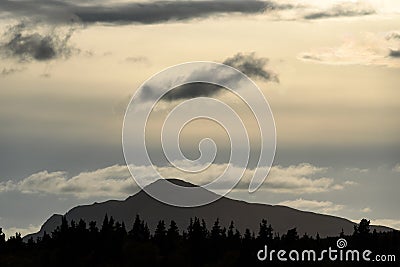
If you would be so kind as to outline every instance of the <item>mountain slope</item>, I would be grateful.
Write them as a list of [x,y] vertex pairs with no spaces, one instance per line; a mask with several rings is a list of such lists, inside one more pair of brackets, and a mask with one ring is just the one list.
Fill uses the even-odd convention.
[[[157,223],[160,219],[164,219],[168,225],[171,219],[176,222],[181,230],[185,229],[188,225],[190,218],[197,217],[204,219],[209,227],[219,218],[221,224],[227,228],[232,220],[242,234],[247,227],[256,233],[262,219],[267,219],[269,223],[273,226],[275,232],[282,234],[287,232],[287,230],[296,227],[300,235],[307,233],[314,236],[318,231],[321,237],[330,236],[337,236],[343,229],[346,234],[352,234],[354,223],[346,219],[333,216],[318,214],[310,212],[306,212],[283,206],[278,206],[254,203],[249,203],[224,197],[208,205],[194,208],[183,208],[171,206],[160,202],[149,196],[143,190],[138,193],[130,197],[123,201],[112,200],[101,203],[95,203],[91,205],[77,206],[65,214],[68,220],[73,220],[77,221],[82,218],[87,222],[95,220],[100,227],[105,215],[112,216],[118,221],[124,221],[128,229],[130,229],[137,214],[148,223],[151,230],[154,230]],[[51,233],[61,222],[62,215],[53,215],[44,224],[38,233],[26,236],[25,241],[31,237],[36,238],[43,235],[44,232]],[[163,190],[166,180],[160,180],[148,186],[155,190]],[[388,231],[392,229],[380,226],[372,226],[371,228],[380,231]],[[169,180],[184,186],[194,186],[194,185],[178,180]],[[210,192],[205,190],[204,194],[210,194]]]

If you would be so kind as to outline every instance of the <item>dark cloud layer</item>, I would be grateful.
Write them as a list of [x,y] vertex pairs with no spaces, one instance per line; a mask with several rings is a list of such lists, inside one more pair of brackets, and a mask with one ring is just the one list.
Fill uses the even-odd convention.
[[189,99],[197,97],[205,97],[214,95],[224,89],[223,87],[217,85],[205,83],[201,83],[199,82],[197,83],[192,83],[183,85],[176,88],[170,91],[165,95],[164,94],[163,100],[170,101],[184,99]]
[[48,1],[44,0],[34,1],[25,0],[17,1],[2,0],[0,4],[0,11],[8,13],[31,17],[36,16],[42,20],[44,19],[51,22],[57,22],[64,23],[74,21],[86,23],[139,23],[148,24],[159,23],[169,21],[178,21],[206,17],[217,14],[226,13],[234,13],[251,14],[274,10],[289,9],[293,7],[290,5],[281,5],[274,2],[266,1],[165,1],[160,1],[141,3],[131,3],[100,5],[78,5],[70,2],[62,1]]
[[[243,54],[244,53],[239,53],[224,60],[223,63],[239,70],[251,78],[259,79],[265,81],[279,82],[278,78],[276,74],[266,68],[268,63],[268,58],[256,57],[255,53]],[[198,97],[207,97],[215,95],[226,89],[220,86],[212,84],[200,82],[185,84],[173,89],[163,96],[163,100],[168,101],[187,99]],[[151,99],[153,93],[151,88],[145,88],[145,93],[143,97],[146,99]]]
[[73,30],[70,30],[62,37],[55,33],[43,34],[36,32],[32,32],[32,28],[24,23],[21,23],[11,27],[3,34],[1,43],[0,44],[0,51],[4,56],[14,58],[24,62],[35,60],[38,61],[46,61],[62,57],[67,58],[76,50],[67,44],[72,35]]
[[226,59],[223,63],[227,65],[231,66],[239,70],[248,76],[252,78],[257,78],[266,81],[270,81],[279,82],[277,75],[271,71],[266,69],[268,62],[268,58],[257,58],[254,53],[246,54],[239,53],[231,57]]
[[389,57],[396,58],[400,58],[400,50],[398,50],[390,49],[389,56]]
[[226,2],[218,1],[169,1],[165,2],[155,2],[143,4],[134,3],[130,4],[118,5],[112,7],[102,6],[83,8],[79,10],[75,13],[80,20],[84,22],[104,22],[109,23],[122,22],[134,22],[148,24],[157,23],[174,20],[178,21],[201,17],[204,17],[219,13],[231,13],[235,12],[244,13],[256,13],[279,8],[279,6],[271,2],[251,1],[247,2],[243,1]]
[[327,18],[344,17],[352,17],[370,15],[375,14],[376,12],[373,8],[367,5],[358,2],[356,3],[343,3],[335,5],[327,10],[321,11],[312,12],[304,16],[304,18],[310,20]]
[[[104,1],[85,1],[49,0],[0,0],[0,15],[7,15],[13,18],[21,17],[54,24],[76,23],[93,24],[91,23],[124,24],[134,23],[145,24],[153,24],[174,21],[184,21],[199,18],[203,18],[219,14],[232,14],[236,13],[245,14],[254,14],[274,11],[310,8],[308,5],[283,4],[278,1],[242,0],[195,0],[134,2],[118,3],[104,3]],[[350,17],[374,14],[375,10],[371,7],[361,2],[355,3],[341,3],[322,11],[320,9],[300,17],[308,20],[337,17]]]

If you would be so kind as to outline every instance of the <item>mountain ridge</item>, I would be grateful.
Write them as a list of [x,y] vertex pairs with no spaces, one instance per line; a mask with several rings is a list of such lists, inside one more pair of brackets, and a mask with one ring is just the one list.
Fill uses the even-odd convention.
[[[218,218],[222,226],[228,227],[231,221],[234,221],[236,227],[242,234],[247,227],[252,231],[257,232],[261,219],[266,219],[276,233],[285,234],[289,229],[296,228],[300,235],[306,233],[313,236],[318,233],[321,237],[338,235],[343,230],[345,234],[351,234],[354,228],[355,223],[341,217],[300,210],[285,206],[254,203],[222,197],[216,201],[204,206],[189,208],[172,206],[162,203],[148,195],[145,191],[141,191],[123,200],[108,200],[103,202],[76,206],[69,210],[65,215],[68,221],[84,219],[87,223],[91,221],[96,221],[98,227],[100,227],[105,215],[112,216],[118,221],[123,221],[129,230],[137,214],[148,223],[150,230],[153,232],[159,220],[165,220],[167,224],[173,219],[181,230],[186,229],[191,218],[197,217],[204,220],[209,227]],[[44,232],[51,233],[61,222],[62,214],[53,214],[42,226],[39,232],[25,236],[24,240],[43,236]],[[183,186],[192,187],[196,185],[177,179],[168,179],[169,182]],[[147,186],[161,190],[167,180],[159,180]],[[371,226],[371,230],[386,232],[393,229],[383,226]],[[204,189],[209,194],[208,190]]]

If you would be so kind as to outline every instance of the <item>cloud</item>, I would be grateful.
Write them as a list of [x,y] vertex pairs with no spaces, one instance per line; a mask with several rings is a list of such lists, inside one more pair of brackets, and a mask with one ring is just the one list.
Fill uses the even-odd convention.
[[342,184],[349,186],[359,185],[358,184],[358,183],[353,181],[346,181]]
[[321,11],[319,10],[311,12],[305,15],[303,19],[311,20],[328,18],[347,17],[353,17],[369,15],[375,14],[376,12],[373,7],[365,3],[359,1],[357,2],[344,2],[336,4],[329,8]]
[[390,49],[389,56],[390,57],[396,58],[400,58],[400,50],[394,49]]
[[397,163],[393,169],[392,168],[393,172],[399,172],[400,174],[400,162],[398,165]]
[[3,229],[4,234],[5,232],[6,238],[8,238],[15,235],[16,233],[20,233],[22,236],[26,236],[28,234],[34,233],[39,231],[41,226],[39,225],[34,225],[30,224],[30,225],[24,228],[20,227],[12,227]]
[[297,165],[293,165],[286,168],[278,165],[271,168],[270,173],[265,182],[263,189],[269,191],[276,193],[298,194],[319,193],[345,189],[343,188],[354,185],[346,182],[342,183],[335,183],[334,178],[324,177],[323,173],[328,169],[315,166],[307,163]]
[[[238,53],[224,60],[223,63],[239,70],[251,78],[261,79],[259,80],[278,82],[277,74],[267,68],[268,59],[263,57],[258,57],[253,53],[246,54],[244,53]],[[198,97],[207,97],[215,95],[226,89],[224,87],[212,84],[198,82],[196,83],[184,84],[168,92],[162,99],[166,101],[173,101],[183,99],[188,99]],[[152,88],[148,87],[143,89],[143,99],[152,99],[152,96],[155,95]],[[200,73],[201,78],[195,77],[202,81],[204,74]],[[234,80],[234,77],[229,77],[229,79]],[[194,76],[199,73],[193,73]]]
[[73,33],[74,29],[72,28],[67,31],[62,37],[60,32],[58,34],[54,31],[50,33],[44,34],[37,32],[33,32],[33,25],[29,25],[24,22],[12,26],[3,34],[1,43],[0,44],[0,51],[4,56],[17,59],[22,62],[28,62],[33,60],[38,61],[47,61],[59,58],[68,58],[77,50],[70,46],[68,43]]
[[[123,198],[130,195],[138,189],[126,166],[116,165],[88,172],[83,172],[73,177],[69,177],[68,173],[60,171],[54,172],[42,171],[31,175],[17,182],[12,180],[4,182],[0,182],[0,193],[13,191],[25,194],[47,194],[61,196],[71,196],[84,199],[96,197],[119,198]],[[317,176],[327,170],[308,164],[300,164],[287,167],[277,166],[272,167],[270,173],[261,189],[271,192],[293,194],[317,193],[340,190],[349,185],[335,183],[333,178],[328,178]],[[179,178],[197,184],[205,184],[211,182],[222,173],[227,168],[227,164],[212,164],[206,171],[195,174],[183,173],[175,168],[170,166],[158,167],[158,171],[165,177],[170,178]],[[152,173],[151,166],[131,166],[133,173],[141,174],[140,177],[145,177],[150,182],[155,178],[148,175]],[[247,189],[254,170],[249,168],[235,190]],[[240,176],[242,168],[234,165],[232,174]],[[223,181],[218,188],[223,188],[225,184]]]
[[386,39],[389,40],[400,40],[400,32],[392,31],[394,32],[391,32],[386,35]]
[[163,100],[170,101],[172,101],[182,99],[188,99],[198,97],[203,97],[215,95],[221,91],[222,90],[224,90],[224,88],[217,85],[205,83],[201,83],[197,82],[198,83],[191,83],[182,85],[168,92],[163,98]]
[[[390,227],[395,229],[400,230],[400,218],[399,220],[391,219],[374,219],[376,220],[371,220],[371,224],[376,225],[380,225]],[[359,219],[358,222],[360,221]]]
[[340,46],[334,47],[327,47],[317,48],[307,52],[300,53],[298,59],[309,62],[332,65],[356,65],[379,66],[384,66],[394,68],[400,68],[400,50],[393,47],[400,47],[400,38],[397,38],[396,32],[390,32],[388,33],[364,33],[359,38],[351,37],[346,39]]
[[307,200],[300,198],[299,199],[293,200],[289,200],[278,203],[278,205],[288,206],[293,208],[315,212],[322,213],[333,213],[342,210],[345,206],[343,205],[335,204],[329,201],[325,201]]
[[370,172],[369,171],[369,169],[365,168],[364,169],[358,168],[347,168],[345,169],[351,172],[366,173]]
[[91,4],[78,4],[68,1],[26,1],[28,0],[15,1],[3,0],[0,5],[0,11],[10,14],[28,17],[36,17],[41,20],[45,20],[54,23],[61,23],[80,22],[87,24],[92,23],[101,23],[122,24],[131,23],[152,24],[170,21],[183,21],[198,18],[203,18],[218,14],[231,13],[251,14],[284,9],[291,9],[292,5],[283,5],[268,1],[187,1],[163,1],[120,3],[111,3],[95,5]]
[[25,70],[25,68],[3,68],[3,69],[0,74],[2,76],[6,76],[11,75],[16,73],[21,72]]
[[[328,169],[315,166],[307,163],[285,167],[277,165],[271,167],[269,174],[260,189],[265,191],[274,193],[297,194],[303,194],[320,193],[340,190],[355,184],[341,183],[335,183],[334,179],[321,175]],[[181,171],[171,167],[159,167],[158,170],[164,177],[180,178],[195,184],[206,184],[214,180],[218,177],[228,168],[228,164],[213,164],[204,171],[197,174],[184,173],[184,177]],[[255,171],[255,169],[246,169],[242,178],[235,188],[235,190],[248,190],[249,185]],[[233,177],[240,177],[243,168],[235,165],[230,165]],[[219,189],[226,188],[227,181],[221,181],[215,186]],[[177,166],[185,167],[181,162],[173,162]],[[207,167],[205,165],[195,169],[202,169]]]
[[221,0],[208,0],[156,1],[121,2],[109,1],[90,1],[81,2],[64,0],[56,1],[40,0],[36,1],[22,0],[18,1],[8,0],[1,0],[0,5],[0,16],[14,18],[28,18],[32,20],[56,24],[82,23],[87,25],[96,23],[111,24],[154,24],[177,21],[189,21],[195,19],[200,19],[218,15],[229,14],[270,14],[272,19],[311,20],[338,17],[354,17],[375,14],[376,10],[371,6],[360,1],[356,2],[343,2],[324,9],[326,5],[321,3],[307,4],[299,0],[280,2],[282,1],[236,0],[231,1]]
[[147,57],[141,56],[135,56],[131,57],[127,57],[125,60],[126,62],[131,63],[140,63],[147,62],[149,61]]
[[262,80],[267,81],[279,82],[278,75],[271,71],[267,69],[268,58],[260,57],[256,57],[255,52],[248,54],[238,53],[232,57],[228,58],[223,61],[223,64],[225,64],[235,68],[239,70],[248,76],[252,78],[257,78]]
[[372,209],[368,207],[361,209],[360,211],[364,213],[368,213],[372,212]]
[[146,24],[158,23],[168,21],[178,21],[204,17],[220,13],[260,13],[267,10],[272,10],[281,8],[281,6],[272,2],[256,1],[169,1],[159,1],[161,2],[139,3],[133,3],[113,6],[112,8],[104,6],[96,6],[84,8],[75,11],[76,16],[83,22],[87,22],[91,23],[96,22],[119,23],[134,22]]
[[135,184],[126,166],[115,165],[103,169],[99,169],[91,172],[83,172],[70,178],[66,172],[52,172],[42,171],[34,174],[18,182],[10,181],[0,183],[0,192],[9,191],[18,191],[25,194],[44,194],[67,195],[74,196],[79,198],[100,197],[123,197],[128,195],[133,192],[135,188]]

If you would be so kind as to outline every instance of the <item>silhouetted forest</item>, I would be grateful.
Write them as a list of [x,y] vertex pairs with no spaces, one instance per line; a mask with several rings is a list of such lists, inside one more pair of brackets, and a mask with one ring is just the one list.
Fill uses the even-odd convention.
[[396,262],[380,262],[330,261],[326,259],[320,262],[316,261],[298,262],[272,260],[273,266],[400,266],[400,235],[399,231],[380,233],[370,231],[369,221],[365,219],[355,226],[353,235],[349,236],[339,233],[337,237],[320,238],[318,234],[299,236],[295,228],[288,230],[286,234],[281,235],[274,233],[273,227],[266,220],[262,220],[256,233],[248,229],[242,234],[236,229],[233,221],[227,228],[221,226],[218,219],[209,228],[204,221],[198,218],[191,219],[187,229],[180,229],[174,221],[167,222],[160,220],[154,232],[151,232],[146,223],[137,215],[134,223],[130,227],[105,215],[102,225],[97,226],[95,222],[75,221],[68,222],[64,216],[61,224],[54,232],[45,234],[36,240],[30,239],[26,243],[18,233],[7,240],[0,227],[0,266],[266,266],[271,265],[271,260],[261,261],[257,259],[257,252],[267,245],[269,250],[314,250],[319,252],[330,247],[337,249],[337,243],[338,238],[344,238],[348,243],[345,249],[372,250],[371,259],[376,255],[395,255]]

